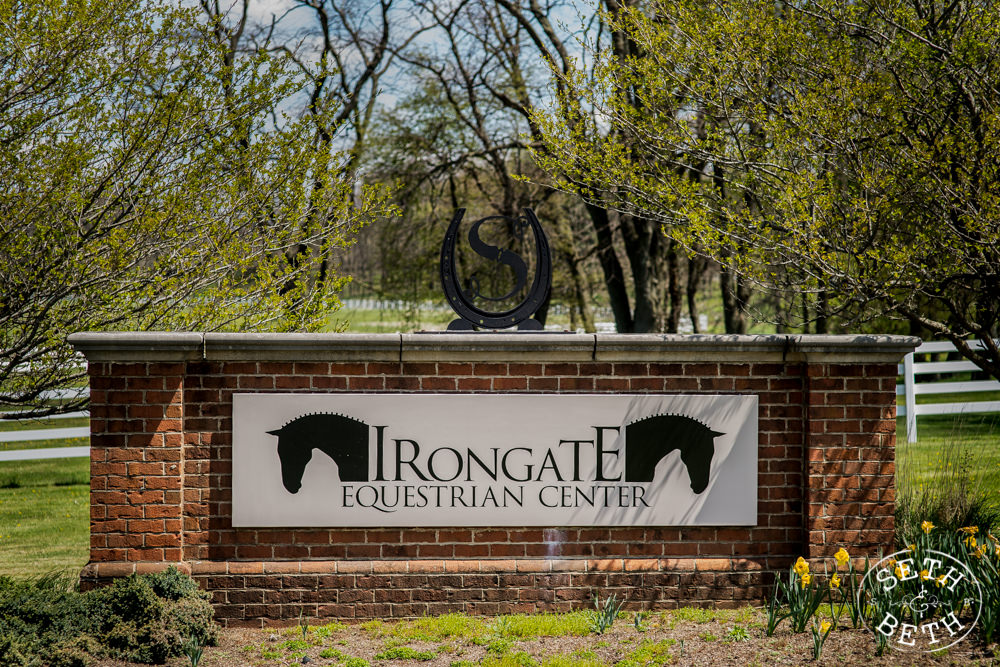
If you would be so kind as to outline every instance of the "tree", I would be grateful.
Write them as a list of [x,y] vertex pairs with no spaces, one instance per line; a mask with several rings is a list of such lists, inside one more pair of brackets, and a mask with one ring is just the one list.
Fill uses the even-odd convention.
[[[767,289],[803,295],[806,319],[839,318],[854,326],[886,314],[911,323],[914,328],[954,341],[961,353],[994,376],[1000,378],[1000,353],[994,340],[1000,333],[1000,222],[999,61],[994,50],[1000,36],[1000,8],[993,3],[931,0],[769,2],[761,0],[663,0],[607,17],[636,47],[636,57],[622,58],[603,51],[593,80],[571,71],[558,106],[539,117],[550,152],[557,157],[550,167],[568,173],[570,185],[586,184],[615,198],[604,203],[651,217],[690,248],[722,261],[735,256],[739,273]],[[580,97],[596,105],[599,118],[629,140],[600,142],[575,130],[559,113]],[[986,349],[978,352],[966,343],[970,336],[986,340]]]
[[[626,213],[550,190],[551,181],[532,162],[527,149],[544,149],[530,111],[544,100],[549,79],[558,88],[562,79],[550,73],[544,63],[550,63],[562,74],[572,68],[575,36],[559,21],[574,16],[576,5],[564,0],[463,0],[459,2],[415,0],[414,17],[427,29],[423,38],[398,51],[397,59],[410,85],[398,87],[399,103],[381,114],[373,143],[375,173],[399,176],[404,183],[400,200],[404,220],[373,245],[398,244],[407,260],[414,258],[414,222],[435,216],[435,200],[478,204],[506,216],[526,205],[537,207],[549,229],[556,260],[555,297],[569,302],[585,328],[593,329],[591,282],[603,284],[619,332],[677,331],[686,290],[692,307],[707,264],[701,257],[688,261],[685,272],[678,244],[660,234],[658,222]],[[593,32],[603,25],[595,16],[583,17],[582,33]],[[409,262],[387,275],[396,277],[419,270],[419,262]],[[423,281],[404,279],[398,282],[412,288]],[[367,232],[368,237],[387,230],[375,227]],[[423,249],[427,258],[436,253],[437,247]]]
[[355,188],[343,158],[316,140],[314,119],[282,117],[280,105],[303,86],[281,61],[258,52],[237,57],[217,39],[216,24],[202,22],[194,12],[151,3],[118,3],[105,0],[0,1],[0,404],[24,406],[35,416],[77,409],[83,398],[53,405],[45,394],[82,376],[64,336],[74,330],[225,329],[310,329],[322,323],[344,281],[328,264],[331,252],[348,244],[358,228],[385,206],[380,190]]
[[[545,117],[535,113],[546,96],[535,91],[530,95],[504,97],[507,106],[527,118],[532,140],[531,147],[536,159],[569,190],[583,199],[595,239],[594,250],[600,265],[610,307],[619,333],[638,333],[656,331],[677,332],[686,292],[690,316],[696,328],[698,319],[694,296],[708,267],[703,260],[689,259],[682,275],[679,243],[661,234],[659,221],[637,208],[623,206],[615,199],[628,195],[616,183],[577,179],[578,168],[571,162],[550,155]],[[535,50],[552,69],[552,90],[559,105],[552,115],[566,132],[593,148],[610,143],[621,145],[629,140],[620,128],[599,122],[594,97],[576,92],[587,90],[587,72],[575,54],[575,40],[561,33],[552,17],[563,3],[532,0],[499,0],[496,4],[515,20]],[[637,42],[621,29],[620,13],[627,15],[641,4],[636,0],[603,0],[586,24],[597,27],[597,34],[589,44],[608,58],[625,64],[639,55]],[[729,261],[720,262],[727,332],[742,332],[746,330],[745,307],[749,294],[729,270]],[[617,100],[641,113],[641,101],[631,95],[631,88],[623,87]],[[590,31],[584,30],[584,40]]]
[[[371,173],[400,183],[397,193],[402,215],[392,226],[373,227],[359,246],[365,250],[373,286],[418,300],[429,293],[441,297],[437,267],[444,230],[456,207],[469,207],[472,220],[490,213],[515,218],[525,206],[535,207],[545,223],[554,252],[555,298],[569,297],[571,317],[593,330],[589,291],[575,233],[587,229],[573,218],[584,217],[582,206],[571,212],[563,205],[569,198],[518,176],[542,177],[526,151],[526,100],[543,89],[547,71],[518,22],[494,3],[476,0],[453,3],[417,0],[414,15],[426,28],[423,39],[397,50],[397,59],[408,83],[398,90],[396,104],[376,115],[367,158]],[[493,264],[498,271],[487,270],[499,285],[484,286],[484,293],[506,293],[512,276],[506,266]],[[521,237],[515,230],[491,226],[488,234],[496,234],[494,241],[519,252]],[[486,274],[480,271],[476,280],[487,280]],[[503,304],[493,303],[490,308],[503,309]],[[459,263],[468,258],[459,250]],[[376,267],[392,267],[379,274]]]

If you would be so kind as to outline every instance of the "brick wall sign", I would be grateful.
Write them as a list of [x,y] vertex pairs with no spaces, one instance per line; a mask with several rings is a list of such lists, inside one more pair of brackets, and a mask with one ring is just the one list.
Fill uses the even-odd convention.
[[378,526],[625,526],[754,525],[757,518],[757,396],[703,395],[281,394],[234,394],[233,399],[233,526],[371,527]]
[[485,614],[566,610],[591,606],[594,593],[619,595],[635,610],[692,604],[732,607],[763,600],[774,577],[798,558],[823,559],[843,547],[858,559],[891,551],[894,537],[895,387],[898,361],[919,343],[917,338],[889,336],[715,336],[511,333],[319,334],[135,333],[76,333],[69,340],[87,357],[91,396],[90,558],[80,577],[84,588],[106,584],[117,577],[178,566],[211,593],[217,619],[226,626],[294,624],[299,617],[400,618],[454,612]]

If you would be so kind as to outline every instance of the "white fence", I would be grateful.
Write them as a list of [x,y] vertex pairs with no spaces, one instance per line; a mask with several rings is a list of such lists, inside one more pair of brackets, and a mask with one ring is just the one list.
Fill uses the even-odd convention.
[[[962,414],[1000,412],[1000,401],[982,401],[916,404],[916,395],[960,394],[979,392],[1000,391],[1000,382],[993,380],[969,381],[920,381],[920,377],[928,375],[950,375],[982,370],[968,360],[942,361],[914,361],[914,357],[935,353],[956,352],[955,346],[949,342],[932,342],[922,344],[913,353],[906,355],[898,370],[904,382],[896,386],[896,396],[904,396],[904,404],[898,407],[897,415],[906,417],[907,442],[917,442],[917,415]],[[982,345],[977,341],[973,341],[973,347]]]
[[[9,442],[28,442],[44,440],[76,438],[84,438],[90,435],[90,426],[74,427],[59,427],[55,424],[51,427],[43,427],[36,429],[8,431],[0,431],[0,445]],[[55,448],[38,448],[0,452],[0,461],[51,458],[63,458],[89,456],[89,447],[59,447]],[[46,393],[44,397],[52,400],[81,397],[89,395],[89,389],[85,387],[74,389],[54,390]],[[89,417],[89,411],[78,411],[52,416],[45,419],[54,420]],[[0,418],[11,419],[16,417],[17,413],[0,413]]]

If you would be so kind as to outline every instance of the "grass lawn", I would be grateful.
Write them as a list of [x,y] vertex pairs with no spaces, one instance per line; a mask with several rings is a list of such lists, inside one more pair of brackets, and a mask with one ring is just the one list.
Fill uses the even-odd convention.
[[57,448],[66,447],[89,446],[89,438],[83,438],[70,438],[54,439],[36,440],[20,442],[8,442],[0,443],[0,451],[6,451],[30,449]]
[[83,416],[84,417],[63,418],[55,419],[47,418],[32,420],[0,420],[0,432],[14,432],[19,431],[52,428],[85,427],[89,425],[89,417]]
[[78,572],[88,560],[89,538],[89,458],[70,458],[27,461],[0,462],[0,575],[29,576],[56,570]]
[[975,415],[931,415],[918,417],[918,443],[906,443],[905,418],[897,419],[897,473],[902,483],[930,486],[955,474],[968,477],[970,489],[976,490],[1000,504],[1000,413]]

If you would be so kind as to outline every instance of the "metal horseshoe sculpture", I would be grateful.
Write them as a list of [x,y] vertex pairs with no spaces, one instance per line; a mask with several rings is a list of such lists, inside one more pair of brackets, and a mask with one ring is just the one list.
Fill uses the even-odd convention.
[[479,238],[479,229],[483,223],[492,220],[513,220],[506,216],[490,216],[474,222],[469,230],[468,239],[473,250],[485,259],[507,265],[515,272],[515,286],[510,292],[500,297],[488,297],[479,292],[478,281],[473,280],[474,286],[463,292],[456,270],[456,245],[460,225],[465,213],[465,208],[457,210],[447,230],[441,252],[440,270],[443,288],[450,305],[461,318],[450,323],[448,330],[497,329],[515,327],[524,330],[542,330],[542,326],[537,320],[529,319],[545,303],[551,287],[551,256],[546,236],[532,209],[523,208],[524,216],[513,221],[516,225],[529,226],[534,236],[536,257],[534,278],[527,295],[522,302],[510,310],[499,312],[488,311],[474,305],[473,300],[478,297],[491,301],[502,301],[512,297],[523,289],[527,281],[527,267],[522,258],[512,251],[487,244]]

